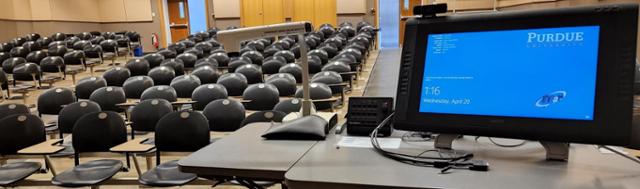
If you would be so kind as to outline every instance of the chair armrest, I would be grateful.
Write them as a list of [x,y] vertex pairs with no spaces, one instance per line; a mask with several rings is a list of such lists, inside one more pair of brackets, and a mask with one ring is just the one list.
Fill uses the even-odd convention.
[[310,101],[315,102],[337,102],[339,99],[335,97],[331,97],[333,98],[321,99],[317,99],[313,100],[313,99]]
[[126,108],[131,106],[135,106],[139,103],[135,102],[125,102],[127,103],[122,103],[116,104],[116,106]]
[[22,149],[18,151],[18,154],[27,155],[45,155],[54,154],[61,151],[65,149],[65,148],[66,147],[55,145],[60,143],[63,141],[60,139],[51,139],[35,145]]
[[140,153],[147,152],[155,148],[155,146],[154,145],[146,144],[141,144],[145,141],[149,139],[147,138],[137,138],[111,148],[110,151],[112,152],[125,153],[129,152],[130,153]]
[[177,101],[175,102],[171,102],[172,105],[177,106],[189,104],[194,104],[198,101]]
[[338,73],[341,75],[357,75],[357,72],[353,71],[351,72],[346,72]]
[[327,86],[332,87],[336,86],[334,87],[340,87],[344,88],[344,87],[348,86],[348,83],[341,83],[337,84],[328,84]]

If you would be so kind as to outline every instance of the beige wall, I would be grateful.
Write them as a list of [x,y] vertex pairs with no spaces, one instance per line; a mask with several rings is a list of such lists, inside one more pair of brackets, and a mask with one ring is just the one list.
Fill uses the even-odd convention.
[[0,0],[0,41],[5,41],[31,33],[38,33],[44,36],[47,36],[57,32],[70,33],[78,33],[88,31],[115,31],[130,30],[139,32],[143,38],[143,44],[146,51],[154,51],[150,42],[151,33],[160,33],[160,23],[158,18],[151,15],[157,10],[156,0]]
[[[209,0],[213,6],[210,10],[216,16],[213,22],[215,26],[221,29],[224,29],[230,26],[240,27],[241,23],[240,18],[241,9],[240,11],[241,0]],[[367,10],[368,3],[373,4],[373,0],[335,0],[337,4],[338,23],[345,21],[356,23],[365,20],[373,20],[365,17],[368,15]],[[293,0],[284,0],[284,14],[286,20],[290,20],[293,15]]]

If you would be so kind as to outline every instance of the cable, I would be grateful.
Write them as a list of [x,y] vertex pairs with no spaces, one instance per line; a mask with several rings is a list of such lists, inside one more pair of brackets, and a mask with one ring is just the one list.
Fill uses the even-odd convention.
[[[404,163],[416,166],[432,167],[441,169],[441,173],[447,173],[448,170],[453,169],[466,169],[478,171],[488,171],[489,164],[480,160],[470,160],[474,155],[470,153],[452,157],[443,157],[441,152],[438,150],[426,150],[419,154],[415,155],[411,155],[388,151],[381,148],[377,139],[379,130],[391,120],[395,113],[391,113],[388,117],[383,120],[373,131],[370,136],[372,145],[377,152],[382,155],[391,159]],[[422,157],[423,154],[434,151],[439,153],[440,157]]]
[[[416,132],[406,132],[401,136],[401,140],[404,142],[408,144],[410,144],[414,142],[427,142],[432,140],[431,135],[430,133]],[[416,139],[411,139],[413,138],[418,138]]]
[[[490,142],[499,147],[507,148],[511,148],[518,147],[525,145],[527,142],[526,140],[522,140],[522,142],[515,144],[502,144],[495,141],[494,141],[492,137],[487,137]],[[476,136],[475,139],[477,142],[480,137],[481,139],[481,136]]]
[[614,148],[609,147],[609,146],[604,145],[600,145],[597,147],[606,149],[616,154],[626,158],[639,164],[640,164],[640,159],[637,158],[624,153]]

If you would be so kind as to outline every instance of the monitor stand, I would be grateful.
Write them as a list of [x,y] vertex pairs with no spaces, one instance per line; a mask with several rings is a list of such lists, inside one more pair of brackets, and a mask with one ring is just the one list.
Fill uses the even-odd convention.
[[[546,151],[546,159],[550,161],[567,161],[569,156],[569,143],[552,142],[540,141],[540,142]],[[434,144],[435,148],[442,149],[453,149],[452,144],[454,140],[460,138],[461,135],[453,134],[440,134],[435,137]]]
[[569,148],[570,144],[568,143],[554,142],[540,141],[541,145],[545,148],[546,152],[546,159],[550,161],[567,161],[569,157]]
[[439,134],[435,137],[434,146],[437,149],[442,149],[438,151],[441,153],[449,154],[452,156],[458,156],[461,154],[469,154],[471,153],[465,151],[455,150],[452,148],[452,144],[454,140],[459,138],[463,136],[462,135],[452,134]]

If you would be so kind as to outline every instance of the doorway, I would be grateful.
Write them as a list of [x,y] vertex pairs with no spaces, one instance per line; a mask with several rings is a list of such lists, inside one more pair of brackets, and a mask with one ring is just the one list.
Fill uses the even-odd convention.
[[179,41],[188,37],[190,31],[189,26],[189,16],[187,0],[167,0],[167,6],[169,18],[169,25],[171,36],[170,34],[172,43]]
[[165,24],[169,26],[166,32],[170,32],[170,41],[173,43],[185,39],[191,34],[203,31],[207,31],[209,27],[209,8],[208,10],[209,5],[207,0],[165,0],[166,4],[165,15],[167,15]]
[[265,25],[281,23],[285,22],[284,9],[284,0],[241,0],[241,26],[244,27],[258,26]]
[[293,21],[310,21],[314,26],[318,26],[324,24],[330,24],[337,27],[337,4],[336,0],[293,0]]
[[422,4],[422,0],[401,0],[400,3],[400,14],[401,18],[400,21],[399,40],[400,46],[403,42],[404,38],[404,34],[406,19],[402,18],[404,17],[413,16],[413,9],[414,7]]

